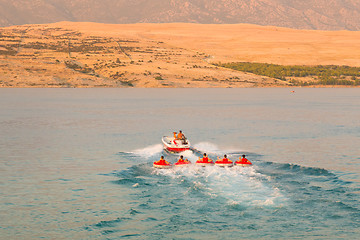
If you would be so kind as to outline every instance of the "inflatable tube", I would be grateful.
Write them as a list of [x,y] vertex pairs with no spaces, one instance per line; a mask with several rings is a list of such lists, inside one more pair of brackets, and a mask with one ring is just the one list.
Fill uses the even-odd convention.
[[176,162],[174,165],[178,167],[182,167],[190,165],[192,163],[189,161],[186,161],[182,162]]
[[214,165],[214,162],[212,160],[208,162],[205,162],[201,160],[197,160],[195,164],[199,166],[206,167],[206,166],[210,166]]
[[221,161],[216,161],[215,164],[216,166],[223,167],[232,167],[233,165],[233,163],[228,161],[227,162]]
[[170,164],[160,164],[155,162],[154,164],[153,162],[153,166],[154,168],[163,169],[168,169],[172,167],[172,165]]
[[237,161],[236,163],[235,161],[235,165],[238,166],[244,167],[248,167],[252,166],[252,163],[246,163]]

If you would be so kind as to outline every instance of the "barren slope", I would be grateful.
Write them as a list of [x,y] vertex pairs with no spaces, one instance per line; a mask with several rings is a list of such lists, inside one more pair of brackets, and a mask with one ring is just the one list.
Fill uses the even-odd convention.
[[4,87],[150,87],[237,87],[282,86],[288,83],[273,79],[216,67],[209,63],[214,62],[250,61],[286,64],[305,64],[309,65],[328,64],[360,66],[360,33],[343,31],[336,32],[295,30],[242,24],[236,25],[163,24],[144,24],[122,25],[62,22],[54,24],[19,26],[0,29],[0,85]]

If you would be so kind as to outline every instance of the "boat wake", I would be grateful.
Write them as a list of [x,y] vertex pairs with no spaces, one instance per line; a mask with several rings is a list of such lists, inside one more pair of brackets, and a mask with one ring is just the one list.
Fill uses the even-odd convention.
[[[121,157],[132,163],[131,167],[108,174],[116,179],[110,182],[122,193],[122,198],[126,200],[121,202],[121,207],[113,220],[108,219],[88,227],[91,231],[96,230],[113,239],[132,236],[139,233],[144,234],[151,239],[168,238],[189,238],[188,232],[200,238],[224,238],[224,232],[227,238],[251,238],[249,231],[257,230],[263,232],[265,236],[280,227],[279,234],[274,237],[280,239],[285,230],[288,238],[296,238],[306,231],[313,232],[309,236],[327,236],[327,229],[337,229],[341,220],[341,228],[346,229],[351,236],[358,236],[355,230],[360,228],[360,218],[359,187],[352,187],[351,183],[341,180],[338,175],[325,169],[308,167],[287,163],[277,163],[268,161],[261,155],[254,153],[247,153],[248,158],[253,162],[253,166],[244,168],[240,167],[222,168],[216,166],[200,167],[194,165],[169,169],[154,169],[151,164],[163,154],[168,161],[173,163],[177,160],[180,154],[166,154],[160,145],[154,145],[141,149],[135,150],[130,153],[120,153]],[[193,162],[206,151],[212,158],[227,152],[207,143],[202,143],[195,146],[196,151],[187,151],[180,153]],[[236,150],[228,154],[230,159],[234,159],[244,152]],[[287,231],[290,226],[293,232]],[[324,221],[328,225],[323,228]],[[277,224],[267,224],[273,221]],[[170,231],[172,235],[165,235]]]
[[193,148],[194,151],[205,152],[209,154],[222,154],[222,151],[214,144],[207,142],[200,142],[202,143],[195,144]]
[[255,167],[249,167],[245,168],[241,167],[225,168],[221,168],[214,166],[202,168],[204,167],[192,166],[194,165],[183,168],[174,168],[167,170],[154,169],[151,174],[166,176],[176,183],[181,184],[186,181],[187,185],[183,191],[184,195],[189,194],[194,190],[200,190],[211,199],[218,201],[225,205],[241,205],[245,207],[254,206],[266,206],[264,205],[280,206],[286,199],[280,192],[278,188],[274,187],[269,184],[269,177],[258,172]]
[[[151,145],[144,148],[138,149],[128,152],[119,152],[118,155],[134,160],[139,160],[142,162],[147,162],[147,161],[155,156],[160,156],[163,151],[163,147],[161,144],[157,144],[155,145]],[[138,162],[140,161],[135,161]]]
[[140,149],[134,150],[132,153],[135,155],[139,155],[137,156],[148,158],[160,153],[163,151],[163,148],[161,144],[155,144],[157,145],[152,145],[142,149]]
[[[286,200],[277,187],[273,187],[269,182],[269,177],[258,172],[258,166],[245,168],[235,166],[231,168],[222,168],[215,166],[202,168],[194,164],[184,167],[174,167],[170,169],[156,169],[152,168],[152,163],[160,158],[163,154],[166,160],[170,162],[175,163],[181,154],[193,163],[205,152],[213,159],[220,157],[226,152],[220,149],[215,145],[207,142],[202,142],[197,144],[190,150],[175,154],[171,154],[163,150],[161,145],[152,145],[145,148],[132,151],[128,153],[134,163],[142,162],[143,164],[133,166],[128,171],[142,172],[147,177],[158,180],[165,178],[168,183],[178,187],[177,192],[181,192],[185,196],[190,196],[194,193],[200,194],[204,194],[211,199],[215,198],[225,205],[264,206],[268,205],[279,206]],[[131,183],[131,186],[142,187],[142,182],[133,181],[144,176],[137,176],[132,180],[127,178],[117,181]],[[237,160],[242,152],[240,151],[228,154],[230,159]],[[260,155],[248,153],[249,158],[256,162],[253,158]]]

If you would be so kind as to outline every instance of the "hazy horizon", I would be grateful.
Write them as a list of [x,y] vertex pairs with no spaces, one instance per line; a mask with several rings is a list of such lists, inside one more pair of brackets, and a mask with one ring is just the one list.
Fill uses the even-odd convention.
[[190,0],[186,1],[176,0],[167,1],[161,0],[136,0],[132,1],[116,0],[39,0],[35,2],[26,0],[0,0],[0,27],[16,25],[50,23],[62,21],[124,24],[133,23],[168,23],[177,22],[211,24],[223,24],[246,23],[267,26],[275,26],[299,29],[330,30],[350,30],[355,31],[360,30],[360,2],[356,0],[332,0],[331,2],[323,0],[305,0],[300,2],[295,0],[269,0],[265,1],[259,0],[225,0],[221,1],[209,0]]

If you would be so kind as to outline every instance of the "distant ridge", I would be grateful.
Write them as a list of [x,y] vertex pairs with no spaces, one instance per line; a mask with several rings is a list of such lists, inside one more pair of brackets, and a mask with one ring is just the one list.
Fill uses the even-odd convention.
[[246,23],[303,29],[328,30],[349,30],[356,31],[360,30],[360,0],[354,0],[254,0],[131,0],[38,0],[34,1],[24,0],[0,0],[0,26],[5,26],[56,22],[61,21],[85,21],[105,23],[150,23],[181,22],[211,24],[234,23]]

